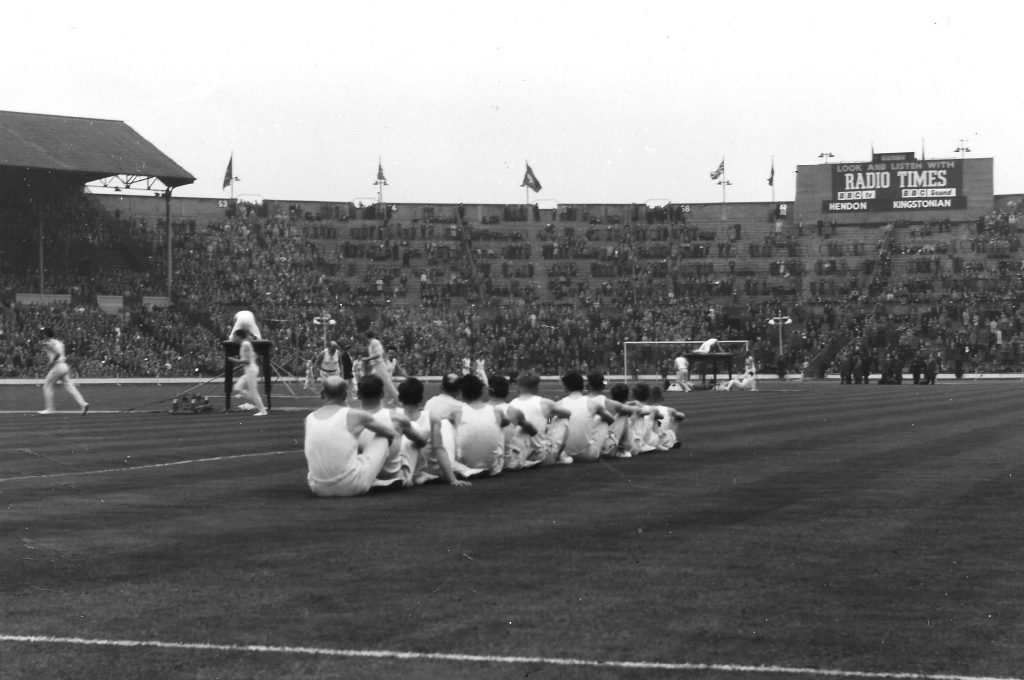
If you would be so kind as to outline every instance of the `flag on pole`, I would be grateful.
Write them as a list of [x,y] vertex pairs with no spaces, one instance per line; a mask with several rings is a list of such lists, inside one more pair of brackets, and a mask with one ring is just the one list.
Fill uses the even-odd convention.
[[725,164],[724,157],[717,169],[710,173],[711,180],[717,180],[720,176],[724,174],[725,170]]
[[234,178],[233,175],[233,152],[229,158],[229,162],[227,166],[223,181],[222,189],[230,186]]
[[526,165],[526,171],[522,182],[520,186],[524,186],[534,191],[535,193],[540,191],[542,187],[541,183],[538,180],[528,162]]
[[774,178],[775,174],[774,167],[774,161],[772,158],[771,166],[770,175],[767,181],[770,186],[774,186]]
[[379,158],[377,180],[379,182],[387,183],[382,167],[382,164]]

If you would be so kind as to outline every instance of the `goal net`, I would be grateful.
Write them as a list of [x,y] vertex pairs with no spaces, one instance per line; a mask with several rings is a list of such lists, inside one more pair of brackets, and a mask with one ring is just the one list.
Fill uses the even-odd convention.
[[[679,355],[695,352],[705,341],[676,340],[678,341],[627,341],[623,343],[623,356],[624,378],[628,381],[663,379],[674,381],[676,375],[675,360]],[[742,370],[743,358],[749,349],[749,340],[719,340],[718,344],[724,350],[734,355],[733,364],[735,370]]]

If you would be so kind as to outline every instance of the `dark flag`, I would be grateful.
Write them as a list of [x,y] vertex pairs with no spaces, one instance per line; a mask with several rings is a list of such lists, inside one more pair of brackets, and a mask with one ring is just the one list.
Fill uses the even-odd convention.
[[767,181],[769,185],[770,186],[774,186],[774,178],[775,174],[774,167],[774,161],[772,161],[770,173],[769,179],[768,177]]
[[380,182],[387,183],[382,167],[381,161],[380,160],[378,166],[377,181]]
[[222,189],[230,186],[233,180],[233,153],[232,153],[227,166],[223,181]]
[[526,171],[521,186],[527,187],[535,192],[539,192],[542,187],[528,163],[526,165]]
[[725,170],[725,164],[724,157],[717,169],[710,173],[710,178],[713,180],[717,180],[720,176],[724,174]]

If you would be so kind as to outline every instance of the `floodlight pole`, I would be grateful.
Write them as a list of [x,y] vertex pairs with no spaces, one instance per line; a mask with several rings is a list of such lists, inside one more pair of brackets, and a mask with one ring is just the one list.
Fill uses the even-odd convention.
[[34,213],[36,222],[38,237],[39,282],[40,305],[42,303],[42,297],[45,293],[44,276],[44,247],[43,222],[39,215],[38,209]]
[[173,249],[171,219],[171,195],[172,189],[168,186],[164,193],[165,205],[165,216],[167,232],[167,242],[166,246],[167,252],[167,293],[168,301],[171,302],[173,279]]
[[772,318],[768,321],[770,325],[775,325],[778,327],[779,341],[779,355],[783,356],[783,326],[792,323],[792,319],[787,316],[783,316],[781,308],[777,317]]

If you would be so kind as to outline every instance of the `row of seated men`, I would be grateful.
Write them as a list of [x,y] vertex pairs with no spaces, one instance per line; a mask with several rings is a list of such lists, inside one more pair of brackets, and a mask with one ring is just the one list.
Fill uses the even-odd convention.
[[469,478],[541,466],[597,460],[602,457],[626,457],[679,447],[678,427],[686,415],[661,403],[661,387],[634,386],[631,400],[628,386],[617,385],[605,396],[606,380],[599,372],[586,376],[574,371],[561,378],[567,395],[556,401],[538,395],[539,377],[525,373],[516,379],[517,396],[507,402],[511,382],[503,376],[484,377],[475,373],[444,375],[440,393],[424,402],[424,383],[409,377],[397,387],[397,405],[385,405],[383,380],[374,374],[360,378],[353,401],[346,381],[331,375],[322,382],[324,405],[306,417],[304,449],[308,465],[307,483],[317,496],[357,496],[378,487],[402,488],[439,480],[455,486],[470,484]]

